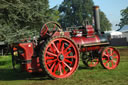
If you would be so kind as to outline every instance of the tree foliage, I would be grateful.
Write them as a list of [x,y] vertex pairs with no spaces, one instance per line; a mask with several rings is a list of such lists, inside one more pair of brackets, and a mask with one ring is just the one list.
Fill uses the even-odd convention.
[[[48,0],[0,0],[0,41],[5,41],[10,42],[19,41],[19,39],[27,37],[31,37],[38,34],[43,24],[48,21],[59,21],[62,25],[63,27],[74,26],[82,25],[83,21],[87,20],[92,24],[93,13],[92,9],[94,4],[92,0],[64,0],[60,6],[59,5],[59,9],[56,7],[50,9]],[[101,14],[101,28],[106,29],[108,29],[110,24],[105,15],[102,11]]]
[[125,9],[121,10],[121,14],[122,18],[121,17],[120,22],[119,25],[121,29],[124,25],[128,25],[128,7]]
[[60,20],[59,20],[63,27],[73,26],[73,25],[77,26],[82,24],[84,20],[85,21],[87,19],[91,21],[91,19],[93,14],[92,10],[94,9],[92,9],[93,5],[93,1],[91,0],[64,0],[60,6],[59,5],[59,10],[61,14],[60,16]]
[[[74,26],[82,25],[84,21],[88,20],[90,24],[92,24],[93,14],[93,8],[94,4],[93,0],[64,0],[60,6],[59,5],[59,10],[61,14],[60,15],[60,19],[59,21],[63,27]],[[111,25],[110,23],[103,12],[101,10],[100,14],[101,22],[101,29],[102,31],[107,30],[111,30]]]
[[[35,34],[35,33],[37,34],[40,30],[40,29],[44,23],[50,20],[58,21],[57,20],[58,16],[56,12],[58,12],[54,10],[56,9],[49,9],[49,4],[48,0],[0,0],[0,40],[6,41],[9,42],[17,40],[20,38],[31,36]],[[51,12],[53,12],[52,16],[54,16],[54,17],[53,19],[51,16]],[[55,19],[55,16],[57,17]],[[55,14],[57,15],[53,15]]]
[[105,12],[100,11],[100,21],[101,31],[107,31],[111,30],[111,27],[112,25],[109,21],[104,13]]

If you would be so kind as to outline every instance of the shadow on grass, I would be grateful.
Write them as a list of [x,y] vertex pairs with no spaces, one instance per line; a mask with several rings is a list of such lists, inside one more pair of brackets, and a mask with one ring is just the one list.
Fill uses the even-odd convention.
[[0,82],[2,80],[3,81],[7,81],[20,80],[51,80],[51,78],[49,78],[46,74],[42,73],[36,73],[32,74],[25,72],[20,72],[22,71],[18,72],[13,71],[15,70],[9,69],[0,69]]
[[103,67],[99,66],[93,67],[89,67],[81,65],[82,66],[79,66],[78,70],[84,70],[82,69],[92,70],[98,68],[103,69]]
[[[31,73],[31,74],[26,72],[22,72],[18,70],[19,71],[15,71],[10,68],[11,69],[0,69],[0,81],[8,81],[21,80],[53,80],[51,78],[46,75],[46,74],[42,72],[43,73]],[[88,68],[85,66],[79,66],[78,70],[83,70],[84,69],[88,70],[92,70],[96,68]]]
[[78,70],[88,69],[92,69],[94,68],[90,68],[85,66],[79,66]]

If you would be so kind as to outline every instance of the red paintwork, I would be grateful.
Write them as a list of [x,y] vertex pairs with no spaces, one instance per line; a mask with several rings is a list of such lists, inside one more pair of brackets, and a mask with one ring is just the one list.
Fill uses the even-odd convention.
[[74,30],[73,29],[72,34],[78,36],[82,36],[82,31],[83,33],[84,29],[77,29],[79,30]]
[[92,46],[90,47],[84,47],[80,49],[80,52],[92,51],[101,49],[101,46]]
[[52,36],[52,37],[59,36],[63,36],[70,37],[70,32],[55,32]]
[[[76,36],[72,37],[71,38],[70,32],[55,32],[52,36],[52,37],[59,36],[63,36],[61,35],[68,37],[70,37],[76,44],[81,46],[82,45],[97,43],[101,42],[100,41],[100,38],[96,35],[94,33],[94,28],[93,30],[92,26],[89,25],[85,27],[88,29],[85,29],[87,33],[87,34],[83,36],[84,29],[76,30],[72,31],[76,34],[73,34]],[[33,54],[34,54],[34,50],[33,50],[34,48],[32,43],[19,43],[18,46],[19,47],[23,49],[24,51],[24,53],[20,54],[22,56],[23,60],[27,61],[31,61],[31,62],[24,64],[21,65],[23,70],[27,71],[28,72],[39,72],[43,70],[40,67],[39,61],[39,57],[32,58]],[[80,52],[91,51],[95,50],[99,50],[100,48],[100,46],[92,46],[94,47],[90,46],[92,47],[85,47],[87,48],[82,47],[80,50]],[[69,73],[66,73],[62,75],[62,73],[59,75],[58,75],[54,73],[50,73],[51,74],[56,77],[61,78],[67,77],[68,76],[72,74],[73,72],[74,71],[69,71]],[[62,66],[61,67],[64,71],[65,67],[66,67],[70,69],[72,69],[68,66],[65,65],[69,65],[65,63],[68,63],[66,62],[71,63],[70,61],[66,60],[66,58],[63,60],[65,61],[60,61],[58,58],[58,61],[62,62],[64,62]],[[47,60],[45,61],[46,67],[48,70],[50,72],[50,68],[49,70],[48,65],[49,65],[51,64],[47,64],[47,63],[49,59],[45,58]],[[67,40],[63,38],[59,40],[57,41],[61,42],[60,40],[65,40],[67,42],[69,42],[69,46],[71,45],[72,47],[72,43],[69,41],[67,41]],[[64,57],[66,57],[65,53],[66,52],[61,51],[61,52]],[[59,44],[56,48],[54,47],[53,47],[54,49],[58,48],[58,49],[61,47],[57,47],[62,45],[63,44]],[[78,60],[78,59],[72,56],[71,58],[76,59],[76,61]],[[74,65],[74,70],[75,70],[77,65],[75,66]],[[57,56],[61,55],[60,54],[59,52]],[[53,67],[57,68],[59,67],[55,66]],[[46,25],[45,27],[47,29],[48,29]],[[45,31],[42,33],[45,33],[46,35]],[[75,47],[72,48],[76,49]],[[76,62],[76,64],[79,63],[77,62]],[[45,34],[41,35],[43,36]],[[54,41],[51,42],[54,43]],[[67,49],[64,47],[63,47],[63,48]],[[60,72],[62,71],[60,70],[59,70]],[[15,47],[14,50],[16,49]],[[76,54],[77,56],[77,53],[75,53]],[[52,48],[51,50],[53,50]],[[76,52],[76,50],[74,51]],[[46,55],[45,53],[44,55]],[[59,63],[58,65],[60,65]]]
[[[75,42],[76,44],[81,46],[81,45],[88,45],[88,44],[100,43],[100,39],[98,35],[95,35],[95,31],[94,31],[94,28],[91,25],[88,25],[85,27],[85,29],[80,29],[80,30],[77,30],[77,31],[79,31],[79,34],[75,34],[76,35],[75,37],[71,37]],[[93,48],[91,48],[90,50],[93,50]],[[74,32],[76,32],[76,30]],[[83,31],[86,30],[86,31]],[[85,33],[85,32],[87,32]],[[81,32],[80,31],[81,31]],[[95,49],[94,50],[95,50]],[[82,51],[83,51],[83,50]]]
[[[105,48],[104,50],[104,45],[108,45],[109,44],[107,39],[105,35],[103,33],[103,35],[98,31],[98,27],[94,30],[93,26],[91,25],[82,26],[76,27],[70,27],[75,29],[71,30],[72,31],[62,31],[61,26],[58,24],[54,22],[49,22],[45,24],[44,24],[40,32],[40,35],[38,39],[36,39],[34,38],[33,40],[29,39],[30,40],[25,39],[21,41],[24,42],[29,42],[27,43],[16,43],[12,45],[12,52],[11,50],[12,55],[12,59],[13,69],[15,69],[15,64],[20,64],[22,70],[30,73],[35,72],[42,72],[43,70],[52,78],[58,79],[61,78],[66,78],[72,75],[76,70],[79,64],[79,52],[83,52],[82,56],[82,60],[85,65],[89,67],[94,67],[99,63],[99,59],[103,67],[107,69],[115,69],[118,65],[120,60],[120,56],[118,52],[118,51],[111,47]],[[47,24],[51,24],[55,27],[47,27],[50,26]],[[40,56],[40,60],[39,58]]]
[[59,36],[60,36],[60,32],[55,32],[52,36],[52,37]]
[[68,37],[72,37],[70,35],[70,32],[64,32],[64,36]]
[[115,48],[111,47],[107,47],[106,49],[105,47],[101,54],[101,58],[103,67],[107,69],[115,69],[118,65],[120,61],[120,56],[118,52]]
[[100,41],[99,37],[96,35],[92,35],[94,36],[89,36],[85,37],[87,36],[77,37],[72,37],[73,41],[74,40],[76,44],[81,45],[89,44],[94,43],[99,43]]
[[22,70],[24,70],[28,72],[38,72],[43,70],[40,68],[39,59],[39,57],[33,58],[32,57],[34,53],[32,52],[34,52],[33,48],[33,44],[31,43],[19,43],[18,46],[19,47],[23,49],[24,51],[24,53],[20,54],[22,56],[23,60],[27,61],[31,61],[31,62],[23,64],[21,64]]
[[25,55],[24,59],[27,60],[31,60],[32,55],[33,57],[33,51],[34,53],[33,48],[33,44],[31,43],[19,43],[19,46],[24,49],[25,53],[24,51]]
[[[60,38],[57,38],[53,40],[47,45],[44,55],[44,59],[45,67],[47,71],[48,72],[53,76],[57,78],[65,78],[73,74],[77,67],[78,67],[79,61],[79,57],[78,50],[72,41],[71,41],[66,38],[62,38],[64,37]],[[56,43],[55,42],[59,42],[56,46]],[[71,52],[74,55],[70,55]],[[73,48],[72,50],[69,48]],[[67,47],[64,46],[67,45]]]
[[91,26],[93,25],[86,25],[86,28],[85,28],[87,32],[87,34],[88,36],[93,35],[94,35],[95,32],[93,27]]
[[[70,36],[70,32],[56,32],[51,36],[53,37],[57,36],[61,36],[62,35],[67,37],[71,37],[72,41],[73,39],[76,44],[81,46],[82,45],[97,43],[101,42],[100,41],[99,37],[98,36],[94,34],[94,30],[92,26],[90,25],[89,25],[85,27],[87,28],[85,29],[73,30],[75,31],[73,31],[75,36],[73,37]],[[22,69],[28,72],[35,72],[42,71],[42,69],[40,67],[39,61],[39,57],[33,58],[32,57],[34,53],[33,54],[34,50],[33,45],[32,43],[19,43],[18,46],[21,47],[24,51],[25,52],[19,55],[22,55],[23,59],[23,60],[30,61],[28,60],[32,61],[32,62],[24,64],[22,64]],[[91,51],[95,50],[99,50],[100,48],[100,46],[95,46],[94,47],[90,47],[84,48],[83,46],[80,50],[80,52]],[[59,75],[54,74],[56,73],[49,73],[56,77],[63,78],[66,76],[66,74],[64,74],[63,77],[61,72],[61,76]],[[47,66],[48,65],[50,64],[47,64],[48,60],[47,58],[45,62],[46,64],[46,68],[47,68],[49,72],[50,70]],[[67,64],[64,64],[67,62],[71,63],[71,62],[66,60],[65,58],[64,61],[66,62],[62,64],[66,66]],[[84,30],[86,30],[87,34],[86,32],[86,36],[83,36],[83,34]],[[69,42],[69,46],[73,44],[69,41],[65,40],[67,42]],[[67,75],[73,74],[72,73],[72,72],[69,74],[67,72]],[[64,57],[66,56],[62,51],[62,53],[64,56]],[[71,69],[68,65],[67,67],[70,69]],[[46,25],[45,27],[47,29],[48,29]],[[61,44],[59,44],[59,46],[63,45]],[[59,49],[61,47],[56,47]],[[60,53],[58,53],[58,55],[59,57]],[[45,33],[46,35],[45,31],[42,33]],[[72,48],[76,49],[75,47]],[[64,70],[64,68],[62,65],[61,68],[62,66]],[[75,70],[76,65],[74,68]],[[45,34],[41,35],[43,36]],[[57,68],[57,66],[54,67]],[[62,38],[61,40],[63,40]],[[56,49],[55,47],[54,49]],[[53,50],[52,48],[51,50]],[[61,60],[60,62],[62,62]],[[54,41],[53,42],[54,44]],[[59,59],[58,60],[59,62]]]
[[82,35],[86,36],[84,35],[89,36],[91,36],[95,34],[94,27],[93,29],[92,25],[88,25],[84,26],[79,29],[74,29],[72,32],[72,34],[76,36],[77,37],[84,36]]
[[97,59],[94,59],[87,61],[89,67],[94,67],[99,63],[99,59],[95,58]]
[[40,33],[41,37],[45,37],[43,36],[47,33],[48,29],[47,25],[45,24],[42,28]]
[[43,70],[40,68],[39,57],[35,57],[37,58],[32,58],[32,63],[30,63],[32,69],[31,72],[41,72]]

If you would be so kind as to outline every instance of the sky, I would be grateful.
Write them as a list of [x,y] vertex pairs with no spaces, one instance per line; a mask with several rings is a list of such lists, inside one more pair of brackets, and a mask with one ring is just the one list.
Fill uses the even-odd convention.
[[[120,10],[121,12],[121,10],[126,8],[127,6],[128,8],[128,0],[93,0],[95,5],[98,5],[99,6],[101,11],[103,11],[108,19],[112,24],[112,30],[116,30],[120,27],[116,26],[114,26],[120,22],[121,14]],[[56,5],[58,5],[59,6],[62,2],[64,0],[49,0],[50,6],[51,8],[55,6]]]

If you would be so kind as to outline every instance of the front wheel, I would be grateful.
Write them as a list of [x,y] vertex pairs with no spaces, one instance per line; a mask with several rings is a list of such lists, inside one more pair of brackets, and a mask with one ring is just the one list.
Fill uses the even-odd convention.
[[107,47],[103,49],[101,53],[101,56],[99,58],[101,65],[106,69],[115,69],[118,65],[120,61],[120,57],[119,53],[115,48],[111,47]]
[[42,69],[45,70],[45,71],[51,78],[56,79],[66,78],[70,76],[75,72],[78,67],[79,61],[79,51],[76,44],[69,38],[65,37],[61,36],[63,37],[59,36],[61,37],[56,37],[52,39],[51,39],[46,42],[44,47],[42,47],[41,51],[40,62]]

